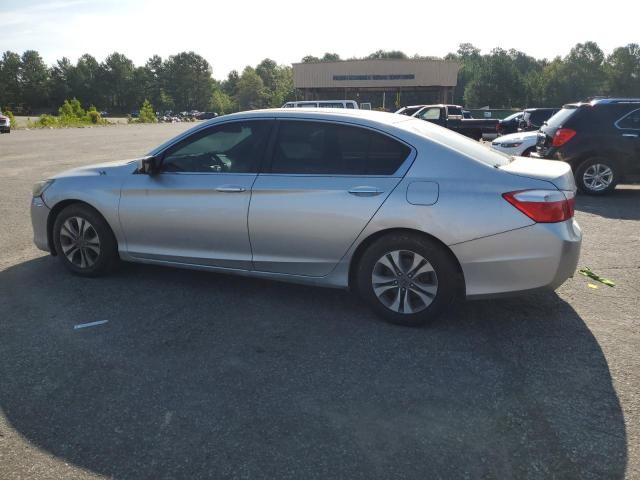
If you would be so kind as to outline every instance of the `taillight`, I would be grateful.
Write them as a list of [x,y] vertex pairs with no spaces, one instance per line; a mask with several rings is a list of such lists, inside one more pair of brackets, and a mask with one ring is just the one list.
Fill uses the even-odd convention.
[[549,190],[523,190],[505,193],[502,197],[519,210],[537,223],[553,223],[565,221],[574,216],[575,198],[574,193],[569,191]]
[[571,139],[576,135],[576,131],[568,128],[561,128],[556,131],[551,144],[555,147],[559,147],[563,145]]

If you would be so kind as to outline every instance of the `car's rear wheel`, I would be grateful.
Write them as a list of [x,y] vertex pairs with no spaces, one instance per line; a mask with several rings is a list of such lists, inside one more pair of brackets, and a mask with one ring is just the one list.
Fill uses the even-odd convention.
[[607,194],[614,190],[618,182],[619,172],[615,163],[606,158],[596,157],[587,160],[580,165],[575,173],[576,184],[581,192],[592,195],[602,195]]
[[356,277],[358,292],[380,316],[393,323],[410,326],[421,326],[435,319],[447,307],[452,303],[459,291],[460,283],[460,275],[450,254],[434,241],[420,235],[408,233],[396,233],[382,237],[369,246],[360,259],[357,268]]
[[110,271],[118,261],[117,242],[110,227],[104,219],[95,209],[83,204],[72,204],[62,210],[56,218],[53,229],[54,245],[59,258],[66,267],[75,274],[90,277],[102,275]]
[[520,155],[523,157],[530,157],[531,155],[536,149],[535,147],[529,147]]

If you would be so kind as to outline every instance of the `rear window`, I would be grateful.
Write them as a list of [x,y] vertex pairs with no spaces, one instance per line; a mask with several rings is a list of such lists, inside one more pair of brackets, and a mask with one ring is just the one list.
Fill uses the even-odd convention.
[[575,106],[566,106],[559,111],[547,120],[547,125],[552,128],[558,128],[562,127],[571,116],[579,109]]
[[461,108],[455,107],[448,107],[448,115],[451,115],[462,116],[463,113]]
[[321,102],[320,104],[319,102],[319,107],[324,108],[344,108],[344,104],[342,103],[337,103],[339,102],[333,103]]
[[506,117],[503,121],[510,121],[522,116],[523,115],[522,112],[519,112],[515,113]]

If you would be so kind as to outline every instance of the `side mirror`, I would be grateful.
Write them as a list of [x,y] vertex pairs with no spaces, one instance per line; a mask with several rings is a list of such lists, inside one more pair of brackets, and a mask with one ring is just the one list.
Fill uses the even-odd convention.
[[148,156],[140,159],[140,164],[138,169],[138,173],[150,175],[154,175],[158,173],[160,165],[158,157],[152,156]]

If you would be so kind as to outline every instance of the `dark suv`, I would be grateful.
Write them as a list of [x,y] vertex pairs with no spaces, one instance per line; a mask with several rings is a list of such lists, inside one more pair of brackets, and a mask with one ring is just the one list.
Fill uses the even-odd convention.
[[523,114],[518,127],[518,131],[533,131],[537,130],[553,115],[558,112],[559,108],[530,108],[524,110]]
[[619,181],[640,175],[640,99],[609,99],[597,99],[587,103],[566,104],[561,110],[548,120],[538,133],[535,155],[539,157],[567,161],[572,167],[578,188],[584,193],[593,194],[604,194],[612,191]]

